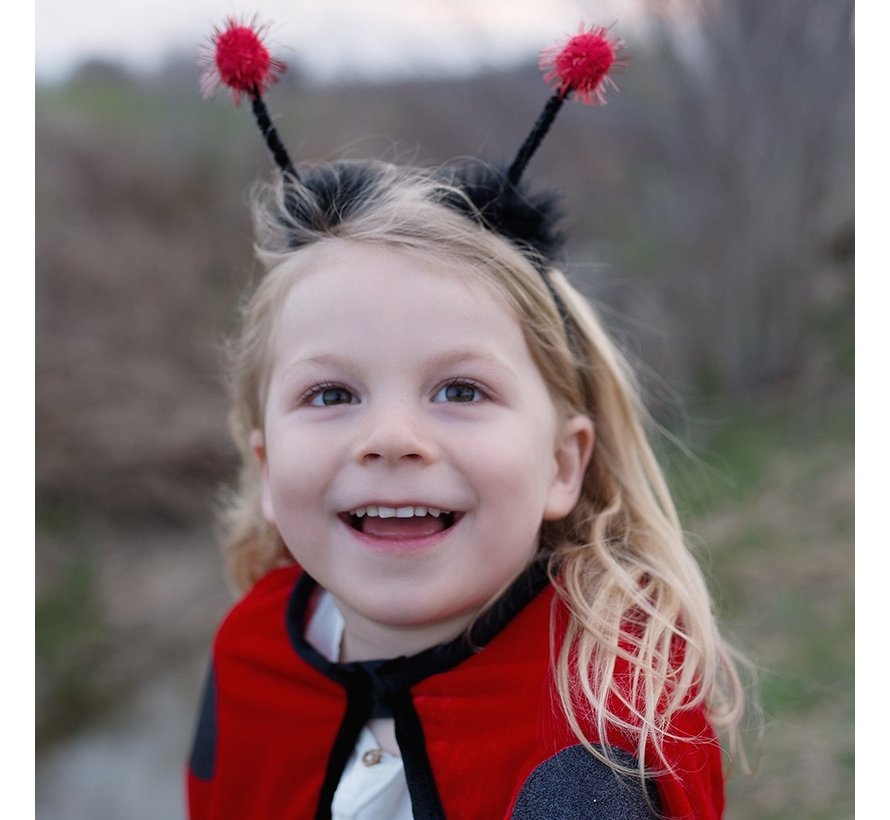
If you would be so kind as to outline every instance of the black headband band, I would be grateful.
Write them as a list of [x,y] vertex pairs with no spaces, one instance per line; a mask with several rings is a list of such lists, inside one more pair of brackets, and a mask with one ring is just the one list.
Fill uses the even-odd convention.
[[[555,90],[514,158],[504,172],[483,165],[455,172],[454,181],[467,197],[446,202],[520,247],[541,272],[553,263],[563,239],[557,227],[556,196],[549,194],[532,196],[520,183],[527,165],[545,137],[565,100],[571,96],[589,104],[604,104],[606,87],[614,84],[608,74],[612,68],[625,62],[618,54],[623,44],[602,27],[583,28],[563,44],[543,51],[539,60],[545,79]],[[269,115],[263,96],[287,68],[284,63],[272,57],[263,40],[267,29],[253,18],[245,22],[230,17],[223,27],[215,29],[200,59],[204,67],[201,83],[206,96],[223,87],[231,89],[236,105],[246,96],[250,99],[258,126],[276,164],[286,180],[309,182],[300,177]]]

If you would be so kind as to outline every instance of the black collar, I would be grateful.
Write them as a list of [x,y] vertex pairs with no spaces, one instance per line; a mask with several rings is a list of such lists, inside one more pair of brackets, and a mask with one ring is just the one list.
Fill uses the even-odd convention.
[[299,656],[328,677],[344,685],[361,670],[372,673],[373,678],[391,685],[397,683],[399,688],[409,688],[431,675],[449,670],[485,646],[512,621],[514,617],[546,587],[549,581],[546,558],[534,561],[510,586],[499,599],[476,620],[469,631],[447,643],[435,646],[412,656],[401,656],[396,658],[346,663],[333,662],[322,656],[305,638],[309,605],[318,584],[308,573],[303,572],[290,596],[287,612],[287,629],[290,641]]

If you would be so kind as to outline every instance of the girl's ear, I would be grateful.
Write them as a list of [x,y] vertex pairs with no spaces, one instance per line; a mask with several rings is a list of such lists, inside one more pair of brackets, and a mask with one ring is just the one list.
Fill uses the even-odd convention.
[[576,505],[580,495],[585,473],[592,454],[595,437],[593,422],[586,416],[580,414],[570,418],[563,423],[554,456],[555,460],[555,470],[544,511],[543,521],[557,521],[566,517]]
[[257,465],[260,482],[260,495],[261,507],[266,521],[271,525],[276,525],[272,503],[268,473],[268,465],[264,437],[261,430],[255,429],[250,433],[249,444],[254,456]]

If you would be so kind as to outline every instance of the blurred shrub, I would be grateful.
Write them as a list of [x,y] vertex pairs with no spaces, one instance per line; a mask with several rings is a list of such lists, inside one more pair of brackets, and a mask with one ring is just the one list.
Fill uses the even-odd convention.
[[793,379],[813,379],[824,339],[814,332],[816,324],[842,309],[849,317],[852,298],[853,175],[853,85],[852,0],[785,0],[780,3],[702,0],[695,15],[653,17],[654,50],[647,57],[651,79],[657,78],[653,154],[645,159],[649,171],[641,232],[657,237],[667,257],[657,276],[663,306],[671,317],[671,370],[709,379],[718,390],[743,391]]

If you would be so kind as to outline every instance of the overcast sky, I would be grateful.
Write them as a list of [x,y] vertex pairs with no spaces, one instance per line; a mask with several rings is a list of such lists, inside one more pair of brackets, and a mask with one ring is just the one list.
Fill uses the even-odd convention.
[[307,64],[322,78],[351,72],[375,77],[399,72],[409,66],[429,71],[454,70],[488,64],[495,65],[527,58],[559,36],[575,32],[581,21],[609,25],[621,14],[620,24],[630,25],[628,0],[244,0],[98,0],[36,0],[36,62],[38,77],[57,77],[88,56],[122,61],[139,68],[152,68],[173,51],[192,55],[213,27],[230,15],[258,14],[261,20],[271,22],[274,51],[284,59]]

